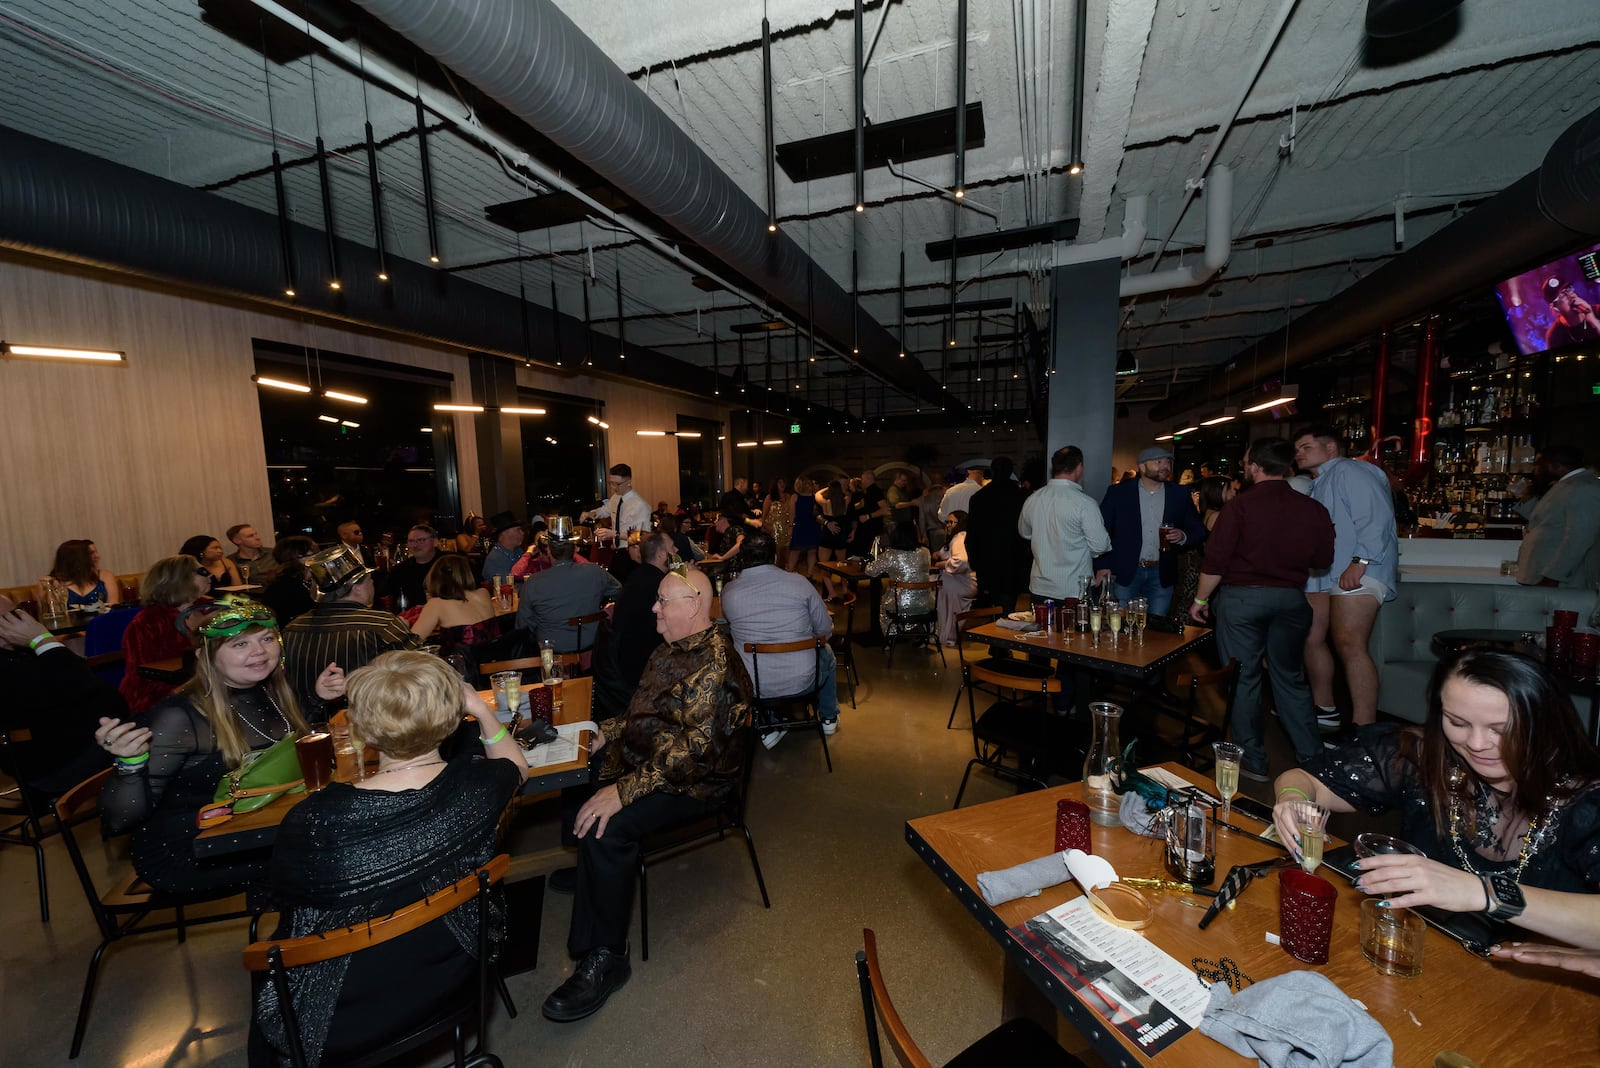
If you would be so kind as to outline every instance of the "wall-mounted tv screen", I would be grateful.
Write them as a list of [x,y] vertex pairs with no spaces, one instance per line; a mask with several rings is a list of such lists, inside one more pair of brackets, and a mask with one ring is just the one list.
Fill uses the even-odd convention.
[[1496,290],[1509,327],[1520,350],[1525,355],[1600,342],[1600,257],[1600,244],[1499,283]]

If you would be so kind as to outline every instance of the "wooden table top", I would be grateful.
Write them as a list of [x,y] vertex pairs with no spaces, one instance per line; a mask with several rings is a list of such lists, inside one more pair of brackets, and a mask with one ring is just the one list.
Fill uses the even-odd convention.
[[818,560],[815,566],[840,578],[850,580],[864,580],[871,577],[866,575],[864,566],[853,561],[830,560],[826,561]]
[[[210,857],[269,847],[275,839],[277,827],[288,812],[309,794],[303,793],[286,793],[260,809],[236,816],[222,824],[201,830],[195,840],[194,851],[197,856]],[[532,770],[519,792],[527,794],[541,793],[588,781],[588,763],[591,738],[588,731],[582,733],[577,759]],[[593,684],[591,677],[581,676],[563,682],[563,706],[557,724],[581,722],[591,717]],[[353,761],[347,758],[338,761],[334,781],[351,782],[359,777]],[[376,759],[376,753],[369,748],[367,764],[372,766]],[[492,691],[480,691],[487,702],[493,702]]]
[[[1430,927],[1426,933],[1422,977],[1405,979],[1380,974],[1362,955],[1358,942],[1361,893],[1336,874],[1322,872],[1338,892],[1329,964],[1306,966],[1263,938],[1278,929],[1277,880],[1273,873],[1256,880],[1204,931],[1197,930],[1202,911],[1182,904],[1181,895],[1146,891],[1156,910],[1145,936],[1187,966],[1193,958],[1233,957],[1242,972],[1257,981],[1298,969],[1313,967],[1366,1007],[1395,1043],[1395,1063],[1404,1068],[1430,1068],[1437,1051],[1457,1050],[1483,1066],[1600,1064],[1600,1028],[1595,1027],[1600,981],[1561,971],[1480,959]],[[1056,804],[1062,798],[1082,798],[1080,783],[909,820],[906,839],[1032,979],[1031,957],[1006,930],[1080,895],[1076,882],[1067,881],[1036,896],[990,908],[977,893],[977,873],[1020,864],[1049,853],[1053,845]],[[1121,876],[1165,876],[1161,843],[1119,827],[1092,827],[1093,852],[1110,860]],[[1153,1060],[1161,1066],[1227,1067],[1253,1064],[1196,1031],[1187,1034]],[[1217,839],[1217,885],[1230,866],[1283,856],[1276,848],[1220,828]],[[1112,1028],[1099,1026],[1096,1048],[1111,1064],[1150,1062]],[[1058,982],[1046,993],[1077,1024],[1089,1010]],[[1174,763],[1165,769],[1207,787],[1209,781]],[[1235,809],[1231,821],[1250,831],[1261,826]]]
[[1182,635],[1151,629],[1145,631],[1143,644],[1137,644],[1130,636],[1120,636],[1115,646],[1103,633],[1097,647],[1092,646],[1086,635],[1075,632],[1030,632],[1007,629],[994,622],[967,630],[967,637],[987,644],[1068,661],[1094,668],[1128,674],[1147,674],[1196,647],[1211,637],[1213,631],[1199,626],[1187,626]]

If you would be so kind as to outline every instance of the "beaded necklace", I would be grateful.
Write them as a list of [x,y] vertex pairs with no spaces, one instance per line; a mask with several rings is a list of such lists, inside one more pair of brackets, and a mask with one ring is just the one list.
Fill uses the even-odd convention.
[[[1466,776],[1460,767],[1451,769],[1450,776],[1451,795],[1450,810],[1450,836],[1452,845],[1465,870],[1476,876],[1483,877],[1486,873],[1480,872],[1474,867],[1462,843],[1461,830],[1462,816],[1459,788]],[[1519,883],[1529,862],[1544,842],[1544,836],[1538,832],[1548,821],[1548,817],[1543,818],[1535,817],[1530,819],[1528,827],[1523,835],[1518,865],[1512,878]]]
[[[275,743],[281,739],[282,735],[276,738],[256,726],[245,713],[241,711],[236,703],[230,699],[228,703],[229,708],[238,719],[268,743]],[[266,701],[269,707],[277,714],[283,725],[283,733],[287,733],[291,728],[289,721],[270,693],[263,689],[259,691]]]

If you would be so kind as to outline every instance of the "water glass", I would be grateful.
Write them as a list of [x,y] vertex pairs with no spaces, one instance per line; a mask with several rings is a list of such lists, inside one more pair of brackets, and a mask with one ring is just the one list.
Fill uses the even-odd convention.
[[1408,909],[1385,907],[1378,900],[1366,900],[1361,906],[1360,941],[1362,953],[1380,973],[1405,978],[1419,977],[1422,969],[1426,924],[1420,915]]

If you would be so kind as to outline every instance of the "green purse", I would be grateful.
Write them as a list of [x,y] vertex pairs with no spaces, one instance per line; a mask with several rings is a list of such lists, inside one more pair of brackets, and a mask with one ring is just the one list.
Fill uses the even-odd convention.
[[236,815],[250,812],[265,806],[285,793],[306,791],[295,747],[297,734],[292,730],[268,748],[248,753],[239,767],[228,772],[219,781],[211,804],[200,812],[199,823],[202,828],[219,824]]

